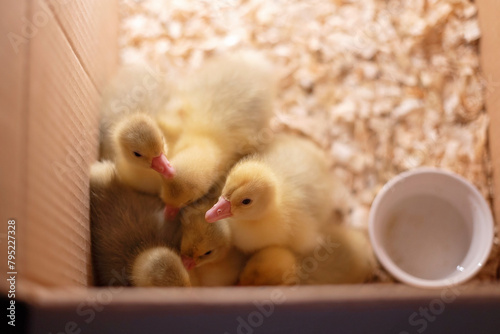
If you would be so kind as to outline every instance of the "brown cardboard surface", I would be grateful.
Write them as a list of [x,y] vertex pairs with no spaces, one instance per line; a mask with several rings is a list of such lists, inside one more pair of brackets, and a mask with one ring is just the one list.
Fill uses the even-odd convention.
[[[99,102],[99,90],[117,65],[117,26],[118,14],[116,1],[55,1],[34,0],[2,2],[1,26],[2,38],[0,56],[2,63],[1,99],[2,109],[1,117],[3,152],[1,160],[1,217],[4,230],[0,231],[3,246],[6,238],[7,219],[16,218],[16,261],[19,282],[36,282],[45,285],[86,285],[90,280],[90,239],[88,225],[88,168],[97,156],[97,137]],[[7,261],[1,261],[2,272],[6,272]],[[2,290],[7,286],[1,281]],[[81,50],[93,51],[87,54]]]
[[[27,75],[28,44],[23,36],[23,27],[21,18],[27,14],[28,7],[26,1],[1,1],[0,6],[0,12],[9,15],[3,15],[0,21],[0,61],[2,65],[0,69],[0,140],[2,147],[2,153],[0,157],[0,243],[2,247],[2,261],[0,261],[0,269],[2,273],[7,273],[7,261],[6,257],[7,247],[7,221],[14,218],[19,223],[25,221],[23,205],[26,194],[26,181],[25,177],[26,165],[26,138],[25,125],[27,121],[27,105],[26,101],[27,87],[26,83]],[[1,291],[6,285],[6,281],[1,279],[0,286]],[[17,223],[17,233],[21,228]]]
[[493,0],[478,0],[477,4],[479,11],[479,20],[482,33],[481,42],[481,64],[485,82],[486,108],[490,117],[489,138],[489,143],[493,168],[493,173],[494,177],[493,181],[494,193],[494,211],[498,227],[498,219],[500,219],[500,133],[500,62],[498,61],[500,54],[500,22],[497,15],[500,11],[500,2]]
[[[116,43],[117,19],[116,4],[113,0],[103,4],[96,2],[73,1],[71,6],[86,9],[82,11],[73,8],[73,16],[81,12],[94,19],[93,23],[82,23],[83,27],[90,26],[103,32],[92,37],[100,45],[107,45],[107,54],[100,48],[104,61],[96,54],[86,57],[78,57],[74,45],[85,45],[78,35],[68,36],[46,2],[38,0],[19,3],[3,13],[10,13],[9,20],[3,21],[2,31],[31,29],[20,56],[8,53],[9,47],[2,48],[2,59],[12,65],[4,78],[13,78],[12,82],[4,88],[8,99],[2,99],[3,103],[8,103],[3,110],[12,109],[12,115],[2,115],[3,134],[13,138],[2,141],[10,144],[7,152],[10,159],[1,164],[9,167],[2,176],[2,196],[7,196],[9,201],[2,201],[2,215],[13,215],[18,221],[17,245],[18,251],[16,262],[20,274],[17,279],[48,285],[85,285],[89,282],[90,270],[90,241],[88,221],[88,172],[90,164],[97,158],[97,139],[99,95],[96,83],[103,82],[116,66]],[[103,67],[87,71],[93,66],[85,63],[87,58]],[[68,16],[61,11],[60,16]]]
[[[87,284],[87,259],[89,251],[88,206],[88,171],[90,163],[97,155],[97,137],[95,133],[98,121],[95,115],[99,97],[95,87],[85,72],[57,21],[51,16],[31,41],[29,89],[28,152],[27,182],[28,186],[26,228],[22,236],[24,243],[24,261],[19,263],[23,270],[23,279],[27,279],[47,285]],[[34,1],[32,13],[49,13],[43,1]]]
[[[114,70],[118,61],[117,47],[118,42],[117,29],[114,28],[118,26],[118,7],[116,1],[63,1],[59,2],[44,0],[54,14],[56,20],[59,24],[77,57],[97,89],[101,91],[107,80]],[[116,13],[116,15],[109,15],[109,13]]]
[[[464,286],[439,290],[421,290],[398,284],[379,284],[374,285],[318,286],[301,287],[297,289],[288,287],[228,288],[154,288],[150,289],[128,288],[74,289],[64,291],[49,289],[38,289],[38,298],[33,298],[32,316],[37,325],[31,327],[32,333],[61,332],[67,327],[95,333],[139,333],[153,331],[175,333],[357,333],[398,333],[422,331],[422,322],[414,323],[424,317],[418,314],[425,309],[433,321],[426,321],[426,333],[461,332],[494,333],[500,323],[500,291],[491,285],[475,286]],[[414,321],[410,322],[410,317],[416,313]]]
[[203,305],[233,305],[250,304],[254,301],[263,300],[275,300],[276,304],[288,303],[292,304],[303,303],[322,303],[329,302],[341,304],[369,302],[403,302],[410,299],[419,300],[438,298],[453,299],[452,294],[458,299],[466,300],[475,299],[490,300],[500,302],[500,287],[496,284],[474,284],[468,283],[458,286],[452,286],[439,289],[420,289],[398,283],[394,284],[376,284],[340,285],[327,285],[291,287],[286,286],[240,287],[173,288],[140,288],[124,287],[84,288],[73,287],[61,288],[48,288],[38,287],[31,289],[29,295],[35,305],[39,306],[48,305],[65,305],[77,303],[86,299],[104,300],[103,304],[112,304],[120,305],[133,304],[137,306],[144,305],[169,305],[175,307],[182,308],[196,304]]

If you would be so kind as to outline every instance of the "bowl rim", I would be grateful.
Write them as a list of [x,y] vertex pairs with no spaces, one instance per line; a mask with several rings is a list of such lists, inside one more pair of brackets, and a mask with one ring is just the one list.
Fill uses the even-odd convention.
[[[463,177],[453,172],[439,168],[433,167],[420,167],[400,173],[390,180],[380,189],[372,203],[369,214],[368,229],[370,240],[375,254],[381,265],[393,276],[400,281],[416,287],[431,288],[439,288],[457,285],[466,281],[473,277],[482,267],[487,260],[491,251],[494,239],[494,221],[490,207],[478,189],[469,181]],[[382,243],[376,236],[375,218],[380,204],[385,195],[396,185],[405,179],[421,175],[423,174],[435,174],[450,178],[464,185],[478,201],[481,209],[486,217],[485,222],[486,238],[490,240],[481,251],[478,257],[480,261],[477,266],[451,278],[435,279],[425,279],[414,276],[404,271],[395,264],[390,257],[384,250]]]

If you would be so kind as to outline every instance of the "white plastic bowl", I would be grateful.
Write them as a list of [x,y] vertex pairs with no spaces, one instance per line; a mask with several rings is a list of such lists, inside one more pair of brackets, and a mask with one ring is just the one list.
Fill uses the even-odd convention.
[[480,193],[470,182],[455,174],[434,168],[420,168],[398,175],[387,183],[377,195],[370,210],[369,227],[370,237],[376,256],[387,271],[400,281],[418,287],[437,288],[459,284],[473,277],[487,260],[492,246],[494,234],[494,225],[490,208]]

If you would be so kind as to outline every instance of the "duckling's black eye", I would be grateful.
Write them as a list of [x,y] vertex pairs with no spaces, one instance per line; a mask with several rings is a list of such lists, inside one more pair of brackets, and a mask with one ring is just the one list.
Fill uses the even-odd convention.
[[212,250],[208,251],[204,254],[204,256],[209,255],[212,253]]
[[141,154],[137,152],[133,152],[136,157],[141,157],[142,155]]
[[247,198],[241,201],[243,202],[240,202],[244,205],[249,205],[252,201],[253,200]]

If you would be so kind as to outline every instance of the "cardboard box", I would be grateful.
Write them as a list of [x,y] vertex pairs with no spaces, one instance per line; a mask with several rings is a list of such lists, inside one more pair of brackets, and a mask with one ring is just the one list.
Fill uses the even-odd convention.
[[[91,282],[88,210],[88,169],[97,156],[98,99],[106,81],[115,70],[118,61],[117,52],[118,10],[116,1],[12,0],[0,3],[1,61],[1,130],[2,154],[0,158],[0,208],[2,252],[7,252],[7,222],[15,221],[16,257],[12,269],[3,254],[0,263],[2,275],[15,276],[16,332],[43,333],[129,333],[157,331],[172,333],[226,333],[301,332],[388,333],[497,332],[500,327],[500,283],[466,284],[458,287],[435,290],[422,290],[399,284],[374,284],[346,286],[192,288],[92,288]],[[483,71],[492,84],[487,93],[487,108],[491,118],[490,145],[494,171],[494,189],[500,194],[500,134],[496,130],[500,125],[500,93],[493,83],[500,82],[500,64],[497,60],[500,44],[500,22],[495,18],[500,11],[500,2],[493,0],[478,0],[482,32],[481,49]],[[1,279],[2,300],[9,304],[3,309],[8,316],[13,282]],[[500,217],[500,195],[494,198],[495,217]]]

